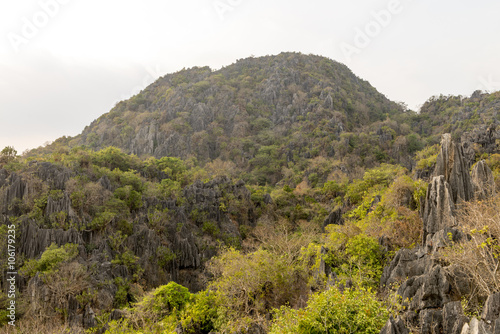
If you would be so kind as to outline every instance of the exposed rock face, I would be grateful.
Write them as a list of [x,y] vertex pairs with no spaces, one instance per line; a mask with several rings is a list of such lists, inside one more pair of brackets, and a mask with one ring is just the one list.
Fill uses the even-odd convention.
[[497,294],[490,295],[487,300],[484,307],[481,317],[483,320],[490,324],[493,324],[496,320],[500,319],[500,293],[495,293]]
[[467,323],[468,319],[463,313],[463,310],[460,301],[451,302],[444,305],[443,310],[443,332],[451,334],[460,334],[464,325]]
[[462,145],[453,142],[450,134],[443,134],[441,142],[441,148],[436,163],[436,167],[434,172],[434,176],[444,176],[445,181],[449,183],[452,194],[453,202],[457,203],[459,199],[467,201],[471,200],[473,194],[472,185],[470,181],[469,168],[464,156]]
[[382,329],[380,333],[381,334],[407,334],[411,333],[409,331],[404,324],[404,323],[401,318],[398,317],[395,321],[392,316],[391,316],[384,327]]
[[15,204],[16,201],[20,201],[25,195],[28,191],[27,185],[20,175],[13,173],[8,176],[7,171],[3,170],[3,171],[0,175],[0,185],[3,189],[3,191],[0,195],[0,213],[4,214],[8,214],[19,215],[20,211]]
[[487,166],[483,160],[482,160],[475,164],[471,173],[471,177],[472,181],[474,197],[479,200],[483,200],[491,197],[496,193],[495,182],[491,169]]
[[342,216],[342,208],[339,207],[331,212],[325,220],[324,220],[322,228],[324,229],[327,225],[333,224],[338,225],[344,225],[344,220]]
[[[402,315],[402,320],[420,329],[420,333],[451,333],[455,334],[480,333],[494,333],[500,310],[500,298],[496,295],[490,296],[484,310],[482,320],[472,319],[469,324],[469,319],[464,315],[459,301],[461,294],[471,290],[468,284],[460,279],[460,268],[450,267],[446,270],[431,256],[451,241],[458,241],[465,237],[456,227],[455,208],[460,201],[468,201],[474,197],[484,199],[494,194],[494,184],[491,171],[482,161],[475,166],[471,180],[461,144],[452,143],[450,134],[444,134],[442,139],[434,176],[428,187],[426,197],[421,210],[423,222],[423,236],[422,245],[412,250],[400,249],[388,267],[384,268],[381,280],[382,287],[398,282],[402,282],[397,292],[407,307],[406,313]],[[394,320],[390,320],[380,333],[397,333]]]
[[423,243],[429,245],[434,234],[447,227],[451,227],[456,225],[456,223],[454,215],[455,207],[452,195],[452,191],[450,186],[443,175],[433,177],[433,181],[429,184],[426,195],[425,201],[422,207],[423,231]]
[[[498,148],[497,147],[496,140],[500,139],[500,128],[498,125],[498,120],[497,124],[485,125],[480,126],[474,129],[473,131],[464,133],[461,137],[461,141],[463,145],[464,149],[464,153],[467,161],[473,162],[475,155],[475,151],[473,147],[479,148],[479,153],[497,153]],[[496,106],[490,106],[494,109],[498,110],[498,103],[496,103]]]
[[[76,244],[79,254],[71,263],[64,264],[66,272],[71,277],[71,265],[84,270],[84,283],[96,288],[96,303],[91,306],[100,309],[110,309],[113,305],[119,287],[115,279],[120,278],[127,282],[134,282],[140,279],[143,286],[150,288],[173,281],[188,287],[192,292],[204,288],[201,278],[204,262],[216,254],[217,238],[228,238],[236,240],[240,237],[238,223],[253,224],[253,203],[250,198],[250,192],[243,181],[234,183],[228,177],[220,177],[206,183],[197,182],[184,189],[184,200],[180,206],[176,200],[161,200],[155,197],[143,199],[143,206],[130,213],[132,223],[126,228],[119,226],[124,222],[114,219],[108,223],[111,228],[102,230],[89,228],[85,217],[81,218],[73,209],[71,198],[65,187],[72,175],[68,170],[51,164],[35,162],[30,166],[32,173],[28,175],[21,175],[0,169],[0,221],[5,224],[9,216],[23,215],[23,206],[30,202],[34,186],[41,187],[36,192],[48,194],[37,218],[24,218],[18,222],[19,234],[19,255],[27,259],[39,259],[42,253],[53,243],[60,246],[70,243]],[[21,291],[26,291],[30,297],[30,314],[45,317],[47,308],[53,312],[56,306],[66,311],[68,325],[77,327],[90,328],[96,325],[95,311],[88,304],[82,305],[74,298],[78,293],[61,296],[57,290],[57,285],[46,283],[39,274],[31,278],[20,275],[18,286]],[[63,212],[68,222],[75,223],[78,227],[66,229],[51,228],[51,217]],[[109,191],[113,188],[110,180],[105,176],[93,181]],[[130,252],[132,264],[119,260],[124,251]],[[205,222],[211,223],[213,235],[204,234]],[[114,231],[113,239],[108,235],[109,231]],[[121,240],[113,244],[113,240]]]
[[20,252],[28,258],[35,258],[41,254],[45,249],[53,243],[57,244],[59,246],[69,243],[78,244],[84,244],[80,233],[74,229],[65,230],[59,229],[47,229],[36,226],[36,223],[30,220],[26,220],[21,224],[21,228]]
[[37,164],[36,173],[39,178],[43,181],[47,182],[52,190],[53,189],[64,190],[65,184],[73,174],[71,170],[61,167],[52,164],[48,162],[44,162]]

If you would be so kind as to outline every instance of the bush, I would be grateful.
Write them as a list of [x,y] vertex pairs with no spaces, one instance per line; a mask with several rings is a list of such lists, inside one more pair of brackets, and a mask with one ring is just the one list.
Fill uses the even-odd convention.
[[163,285],[159,287],[145,296],[142,301],[138,302],[135,306],[133,310],[135,314],[141,316],[144,320],[148,320],[153,322],[161,320],[167,316],[182,310],[191,299],[191,295],[188,289],[174,282],[169,282],[167,285]]
[[429,169],[433,167],[435,165],[437,158],[439,152],[440,146],[439,144],[436,144],[432,146],[429,146],[420,151],[416,153],[417,169],[422,170]]
[[115,197],[125,202],[131,211],[132,210],[136,210],[142,207],[143,205],[142,198],[141,194],[132,188],[132,186],[128,185],[127,186],[116,189],[114,193]]
[[191,296],[188,289],[174,282],[171,282],[166,285],[160,287],[155,290],[153,294],[153,300],[151,306],[152,311],[158,314],[167,311],[179,310],[183,309],[186,304],[189,300]]
[[90,224],[90,228],[93,230],[101,230],[103,229],[115,218],[116,214],[111,212],[105,211],[105,212],[97,214],[94,218]]
[[468,237],[464,238],[459,242],[452,243],[450,239],[450,246],[440,253],[441,258],[461,268],[467,278],[475,288],[475,292],[479,297],[484,297],[500,291],[500,273],[499,269],[500,249],[500,195],[490,200],[462,204],[457,215],[457,224]]
[[382,164],[380,166],[366,171],[362,180],[355,180],[347,186],[346,198],[350,200],[351,204],[355,205],[361,202],[367,194],[369,195],[374,193],[371,189],[382,189],[388,186],[399,176],[404,174],[405,168],[398,165]]
[[57,269],[62,262],[68,261],[74,258],[78,255],[78,250],[77,245],[73,244],[66,244],[62,246],[58,247],[54,242],[42,253],[40,260],[32,259],[27,261],[20,270],[21,273],[30,277],[35,276],[36,273],[39,272],[43,274],[47,274],[52,272]]
[[122,171],[127,171],[130,169],[137,169],[141,163],[137,156],[133,155],[128,155],[124,153],[121,149],[114,147],[110,146],[97,152],[93,154],[93,163],[99,166],[107,168],[111,170],[118,169]]
[[376,299],[376,295],[369,290],[359,289],[347,289],[342,293],[337,288],[333,287],[326,291],[315,294],[309,299],[307,307],[302,310],[297,310],[283,306],[279,310],[275,310],[275,318],[269,333],[272,334],[283,334],[288,333],[292,334],[341,333],[378,333],[388,319],[389,312],[384,304]]
[[293,268],[289,267],[281,257],[264,250],[259,249],[255,252],[245,255],[234,249],[229,249],[218,257],[212,259],[208,267],[209,271],[214,275],[214,280],[208,288],[216,293],[217,304],[220,305],[219,314],[224,320],[220,326],[221,331],[234,332],[244,328],[254,321],[265,323],[265,316],[271,309],[288,303],[293,305],[302,291],[300,284],[296,279]]

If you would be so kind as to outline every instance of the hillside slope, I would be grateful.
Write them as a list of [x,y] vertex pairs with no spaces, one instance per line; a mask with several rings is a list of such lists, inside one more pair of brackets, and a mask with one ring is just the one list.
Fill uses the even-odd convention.
[[[461,315],[460,299],[466,299],[465,314],[456,324],[472,323],[471,315],[480,311],[487,297],[498,291],[499,271],[493,273],[493,283],[479,291],[474,269],[467,278],[450,271],[460,258],[460,241],[479,241],[498,260],[498,230],[488,229],[480,218],[474,228],[481,233],[472,239],[456,237],[469,232],[458,196],[470,201],[470,211],[492,214],[488,221],[500,225],[498,218],[499,199],[494,189],[500,189],[500,133],[497,129],[500,94],[474,93],[470,98],[435,96],[425,103],[419,115],[390,101],[342,65],[322,57],[288,53],[275,56],[245,59],[223,69],[195,68],[164,76],[132,99],[121,102],[74,138],[63,137],[20,158],[10,147],[0,151],[0,238],[16,230],[17,316],[23,332],[54,333],[70,328],[73,332],[102,333],[298,333],[325,332],[329,326],[377,334],[391,314],[403,317],[389,321],[383,333],[420,325],[422,333],[431,333],[429,325],[448,326],[432,319],[450,314],[435,292],[453,302],[455,315]],[[410,305],[399,303],[390,286],[401,284],[400,293],[415,297]],[[5,325],[8,298],[0,294],[0,325]],[[456,277],[462,277],[469,290],[447,289]],[[8,250],[6,242],[0,249],[0,268],[7,269]],[[456,258],[434,259],[445,249]],[[0,281],[3,292],[9,286],[4,275]],[[448,247],[448,232],[452,233],[453,243]],[[452,134],[441,137],[442,130]]]

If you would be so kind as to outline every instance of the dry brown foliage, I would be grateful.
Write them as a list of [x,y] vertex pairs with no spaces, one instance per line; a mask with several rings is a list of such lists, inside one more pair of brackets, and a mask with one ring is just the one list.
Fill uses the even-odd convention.
[[43,322],[38,319],[27,317],[17,320],[15,328],[9,325],[0,328],[0,334],[84,334],[85,332],[83,328],[70,328],[68,325],[62,324],[57,321],[47,322]]
[[299,258],[301,249],[308,246],[311,242],[316,241],[320,238],[320,231],[317,225],[311,222],[304,221],[300,221],[296,224],[293,224],[286,219],[282,218],[275,222],[265,216],[259,220],[259,224],[253,231],[253,239],[254,243],[251,249],[256,250],[259,246],[278,256],[284,256],[287,265],[291,265]]
[[[26,314],[26,318],[35,324],[43,326],[47,323],[55,324],[64,322],[62,311],[67,309],[69,296],[80,298],[78,296],[85,292],[90,288],[89,275],[86,269],[80,264],[76,262],[72,262],[62,266],[60,269],[52,273],[47,274],[42,277],[44,283],[42,292],[39,297],[40,300],[31,301],[31,305]],[[88,302],[92,302],[96,300],[88,300]]]
[[455,243],[441,252],[439,257],[450,263],[461,268],[471,282],[474,289],[473,293],[484,297],[500,291],[500,195],[488,200],[466,203],[462,203],[459,209],[457,216],[458,225],[467,236],[462,242]]

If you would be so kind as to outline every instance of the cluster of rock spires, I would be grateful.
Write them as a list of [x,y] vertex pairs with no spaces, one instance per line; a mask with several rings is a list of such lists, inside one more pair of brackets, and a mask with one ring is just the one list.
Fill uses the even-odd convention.
[[[188,214],[194,210],[215,224],[216,228],[226,237],[240,239],[240,234],[229,214],[220,209],[221,202],[227,194],[246,204],[247,211],[242,218],[251,224],[253,216],[250,194],[243,181],[233,183],[228,177],[219,177],[207,183],[197,182],[184,189],[185,204],[177,205],[175,200],[161,200],[154,198],[145,198],[143,207],[134,212],[132,229],[124,242],[124,246],[136,257],[138,266],[144,270],[142,280],[147,287],[156,287],[174,280],[196,292],[204,287],[201,278],[203,262],[214,256],[216,252],[216,242],[207,237],[201,237],[202,225]],[[134,273],[127,265],[112,263],[118,251],[112,248],[104,232],[82,228],[87,222],[73,210],[65,184],[74,175],[71,170],[46,162],[39,163],[33,162],[30,171],[42,182],[49,185],[51,189],[62,190],[62,197],[55,199],[49,195],[43,216],[48,216],[54,212],[65,211],[80,225],[66,230],[59,228],[49,228],[36,220],[25,217],[18,222],[20,239],[18,255],[27,259],[38,258],[53,243],[60,246],[70,243],[77,245],[79,254],[74,261],[88,269],[88,279],[82,280],[83,284],[89,284],[97,290],[97,308],[102,309],[112,309],[114,297],[119,287],[114,283],[117,278],[132,282]],[[37,274],[31,278],[18,275],[16,285],[22,293],[28,291],[29,301],[29,314],[36,316],[49,317],[53,315],[55,305],[65,311],[67,323],[73,327],[91,328],[96,325],[95,313],[89,304],[81,304],[72,296],[59,296],[56,290]],[[6,225],[9,217],[22,216],[23,202],[38,191],[29,176],[12,173],[0,168],[0,222]],[[169,211],[172,219],[162,219],[157,227],[164,232],[159,233],[152,227],[151,218],[149,214],[151,208]],[[161,248],[168,249],[175,256],[161,265]],[[103,190],[107,189],[113,191],[110,181],[105,176],[97,182]],[[78,280],[78,269],[68,275],[74,280]],[[5,286],[4,276],[0,283]]]
[[467,237],[463,232],[458,229],[456,217],[456,207],[460,202],[491,197],[495,192],[495,184],[491,170],[481,161],[477,163],[469,175],[471,161],[467,159],[461,144],[452,142],[450,134],[444,134],[433,177],[428,187],[426,196],[421,209],[421,215],[423,222],[423,236],[422,245],[411,250],[407,249],[399,250],[389,266],[385,267],[380,286],[386,288],[396,283],[401,283],[397,292],[406,307],[406,312],[396,319],[390,318],[380,334],[399,334],[410,333],[407,327],[416,327],[421,334],[447,333],[452,334],[500,334],[500,292],[488,297],[480,319],[470,319],[464,315],[460,300],[461,295],[470,291],[471,287],[458,268],[454,268],[455,274],[451,277],[434,256],[439,250],[449,244],[450,239],[455,242]]

